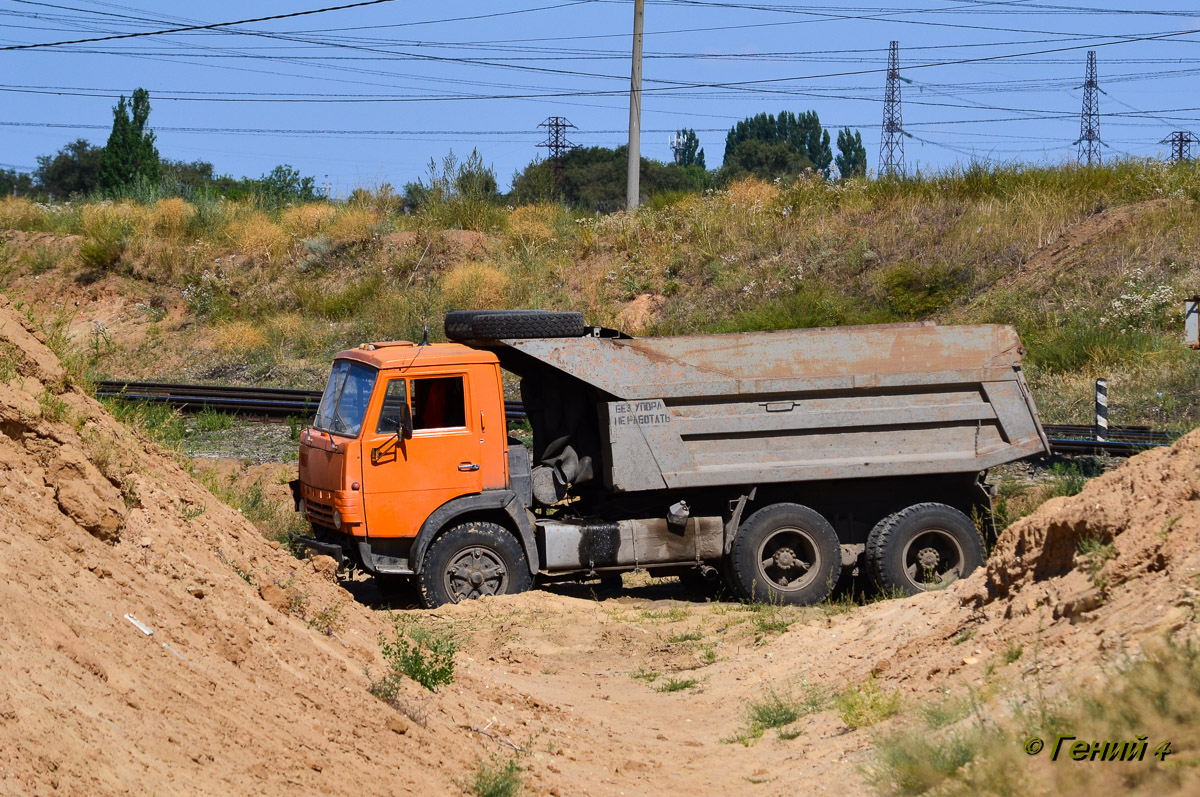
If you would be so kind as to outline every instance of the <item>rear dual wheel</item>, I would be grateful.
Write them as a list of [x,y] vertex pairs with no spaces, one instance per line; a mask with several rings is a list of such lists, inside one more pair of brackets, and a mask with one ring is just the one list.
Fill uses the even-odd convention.
[[730,554],[729,581],[741,597],[755,602],[802,605],[818,603],[828,597],[840,572],[841,562],[840,544],[835,531],[826,519],[814,510],[798,504],[780,503],[759,510],[742,524]]
[[972,521],[963,512],[944,504],[928,502],[914,505],[881,520],[870,533],[865,550],[866,569],[877,587],[885,592],[907,596],[920,592],[944,588],[958,579],[964,578],[985,561],[986,551],[982,537]]

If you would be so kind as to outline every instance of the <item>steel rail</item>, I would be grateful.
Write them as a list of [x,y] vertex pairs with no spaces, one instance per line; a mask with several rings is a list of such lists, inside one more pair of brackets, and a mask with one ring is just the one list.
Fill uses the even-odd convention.
[[[96,397],[101,398],[121,398],[126,400],[162,403],[187,411],[214,409],[240,414],[279,418],[311,416],[317,409],[323,392],[318,390],[168,383],[115,380],[96,382]],[[505,402],[506,418],[520,420],[526,417],[521,402]]]

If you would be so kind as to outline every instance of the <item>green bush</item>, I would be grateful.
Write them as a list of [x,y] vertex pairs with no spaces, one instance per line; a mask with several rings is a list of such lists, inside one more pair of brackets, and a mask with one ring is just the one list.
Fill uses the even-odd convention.
[[509,758],[503,765],[497,765],[495,761],[491,762],[480,760],[477,764],[471,779],[461,784],[465,790],[476,797],[515,797],[522,792],[523,786],[520,775],[522,771],[517,758]]
[[897,714],[900,708],[900,695],[895,692],[886,692],[880,689],[874,677],[870,676],[864,685],[849,687],[835,697],[834,702],[840,718],[846,726],[852,730],[870,726]]
[[868,307],[860,300],[823,285],[803,287],[794,293],[778,298],[739,313],[727,320],[713,325],[710,332],[736,332],[824,327],[852,324],[882,323],[895,320],[894,316],[877,308]]
[[227,413],[212,409],[205,409],[196,415],[193,421],[193,428],[200,433],[209,433],[223,431],[232,428],[235,418],[233,414]]
[[79,246],[79,254],[84,263],[102,270],[110,270],[119,263],[127,248],[132,231],[128,223],[114,215],[107,215],[92,227]]
[[395,623],[391,640],[381,633],[379,637],[380,649],[390,668],[379,680],[372,679],[370,690],[375,696],[386,701],[392,701],[399,692],[401,680],[405,677],[415,681],[431,691],[454,681],[454,656],[458,648],[457,640],[449,634]]
[[921,319],[949,305],[969,289],[973,278],[970,268],[956,268],[945,265],[922,265],[914,263],[904,263],[882,270],[877,278],[886,306],[898,317],[910,320]]

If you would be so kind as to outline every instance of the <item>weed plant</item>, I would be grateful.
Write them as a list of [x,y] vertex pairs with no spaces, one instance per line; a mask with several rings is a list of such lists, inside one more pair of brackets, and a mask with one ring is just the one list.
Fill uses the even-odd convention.
[[458,648],[458,641],[448,633],[426,629],[395,621],[390,639],[381,632],[379,639],[381,652],[388,665],[388,670],[377,680],[368,676],[371,682],[370,689],[372,694],[386,701],[392,700],[398,695],[401,688],[402,679],[407,678],[417,682],[430,691],[436,691],[438,687],[452,683],[454,679],[454,656]]
[[495,757],[490,761],[480,760],[470,778],[462,783],[463,788],[474,797],[516,797],[523,792],[522,769],[518,758],[515,756],[500,763]]

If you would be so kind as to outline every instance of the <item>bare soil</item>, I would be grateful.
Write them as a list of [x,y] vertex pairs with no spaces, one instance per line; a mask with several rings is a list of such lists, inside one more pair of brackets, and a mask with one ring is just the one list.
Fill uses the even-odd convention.
[[[863,683],[872,675],[910,709],[954,691],[988,685],[992,712],[1031,697],[1032,683],[1051,691],[1106,676],[1105,667],[1155,639],[1193,637],[1200,582],[1200,432],[1092,480],[1076,497],[1056,499],[1005,532],[986,569],[942,592],[860,606],[848,603],[798,609],[701,602],[670,583],[632,576],[620,592],[589,585],[559,586],[427,612],[403,609],[410,621],[458,634],[457,679],[436,694],[407,683],[399,710],[370,696],[365,668],[384,669],[376,639],[391,623],[371,582],[336,582],[326,560],[298,561],[265,540],[248,521],[210,495],[177,460],[115,422],[96,401],[63,381],[63,370],[32,327],[0,298],[0,346],[17,374],[0,386],[0,746],[0,794],[72,794],[456,794],[479,760],[502,761],[519,746],[525,784],[532,794],[784,794],[861,792],[876,728],[850,730],[827,701],[797,724],[798,737],[732,741],[746,730],[746,705],[772,693],[825,694]],[[1078,552],[1084,538],[1112,545],[1113,555],[1097,568]],[[1003,653],[1016,643],[1030,652],[1007,665]],[[410,593],[400,591],[391,600],[404,607]],[[1196,793],[1194,777],[1178,793]]]

